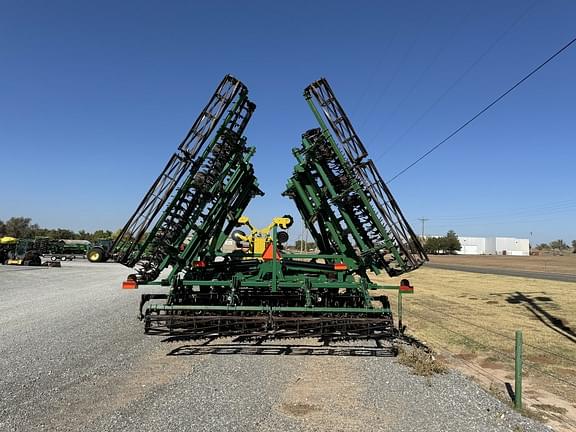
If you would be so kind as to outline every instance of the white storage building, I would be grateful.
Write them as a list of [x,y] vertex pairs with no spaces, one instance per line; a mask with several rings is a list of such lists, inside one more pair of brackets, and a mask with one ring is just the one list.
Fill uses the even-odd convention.
[[456,253],[464,255],[504,255],[525,256],[529,256],[529,239],[524,239],[504,237],[468,237],[458,236],[462,249]]
[[523,239],[503,237],[491,237],[486,239],[486,254],[501,255],[506,255],[529,256],[529,239]]
[[458,254],[469,255],[478,255],[486,253],[486,238],[482,237],[459,237],[458,238],[462,247],[460,251],[457,251]]

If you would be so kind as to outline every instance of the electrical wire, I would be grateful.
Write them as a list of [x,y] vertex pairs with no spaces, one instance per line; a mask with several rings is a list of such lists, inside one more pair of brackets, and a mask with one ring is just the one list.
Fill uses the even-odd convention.
[[[405,52],[403,56],[391,77],[387,82],[383,89],[382,89],[369,110],[368,110],[367,114],[363,116],[363,119],[359,126],[360,129],[365,125],[367,121],[381,101],[399,75],[402,67],[419,41],[423,35],[423,31],[421,31],[413,40],[409,47]],[[423,28],[427,27],[431,20],[434,10],[432,7],[429,12],[425,19],[424,23],[419,28]]]
[[373,143],[391,119],[400,112],[402,107],[410,98],[414,92],[422,82],[426,76],[428,76],[429,72],[447,48],[448,46],[448,41],[452,41],[460,29],[468,19],[472,13],[471,7],[469,8],[452,31],[447,37],[445,41],[441,42],[439,47],[436,51],[428,65],[423,69],[418,77],[404,97],[395,107],[387,117],[386,119],[379,123],[379,125],[376,131],[368,142]]
[[361,95],[357,100],[350,113],[354,116],[368,92],[372,84],[386,57],[385,53],[387,53],[399,33],[398,29],[392,36],[382,51],[383,53],[381,57],[376,66],[377,67],[372,68],[372,73],[370,77],[367,81],[368,84],[365,88]]
[[465,128],[499,102],[505,97],[526,81],[563,52],[576,42],[576,38],[574,38],[567,43],[542,63],[535,68],[520,80],[485,107],[441,141],[427,151],[413,162],[389,179],[386,183],[390,183],[404,173],[417,164],[457,134]]
[[[538,1],[536,0],[527,6],[524,12],[520,15],[512,22],[464,72],[431,104],[425,109],[422,113],[397,139],[384,149],[384,150],[375,160],[379,160],[391,150],[407,136],[432,110],[486,57],[516,26],[532,9]],[[375,141],[381,130],[380,127],[378,133],[374,134],[373,138],[369,142],[371,143]]]
[[448,216],[439,216],[431,215],[430,218],[435,220],[450,221],[454,221],[485,219],[491,217],[520,216],[530,216],[546,214],[548,212],[564,211],[576,209],[576,200],[571,199],[533,206],[528,207],[516,208],[512,210],[506,210],[494,212],[493,211],[485,212],[478,212],[473,215],[475,216],[456,216],[452,215]]

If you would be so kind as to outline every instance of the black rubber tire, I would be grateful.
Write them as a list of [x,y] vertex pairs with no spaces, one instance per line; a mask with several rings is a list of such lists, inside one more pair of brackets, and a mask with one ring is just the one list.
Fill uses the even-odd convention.
[[288,232],[284,231],[278,231],[277,234],[277,239],[278,243],[285,243],[288,241],[289,237],[289,236]]
[[106,260],[106,256],[105,252],[103,248],[98,246],[96,246],[92,248],[86,253],[87,260],[93,263],[98,263],[103,262]]
[[26,266],[40,266],[41,264],[41,258],[39,254],[35,251],[28,251],[23,258],[22,264]]

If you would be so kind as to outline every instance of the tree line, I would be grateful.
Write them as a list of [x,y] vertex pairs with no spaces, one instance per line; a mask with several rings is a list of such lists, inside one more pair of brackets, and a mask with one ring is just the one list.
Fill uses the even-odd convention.
[[453,230],[449,230],[445,236],[437,237],[428,237],[424,240],[423,244],[425,251],[429,254],[453,254],[457,251],[460,251],[462,247],[457,235]]
[[[534,248],[542,251],[549,250],[561,250],[559,251],[570,249],[570,246],[560,239],[549,242],[551,243],[540,243]],[[572,252],[576,254],[576,240],[572,240],[571,244]]]
[[99,239],[113,237],[116,233],[109,230],[97,230],[93,232],[89,232],[84,230],[74,231],[67,229],[59,228],[55,229],[43,228],[36,224],[32,223],[31,218],[21,217],[13,217],[5,221],[0,220],[0,237],[7,236],[25,239],[32,239],[40,237],[46,237],[52,239],[88,240],[94,242]]
[[[93,232],[89,232],[84,230],[74,231],[69,229],[57,228],[55,229],[43,228],[36,224],[32,223],[31,218],[21,217],[13,217],[5,221],[0,220],[0,237],[7,236],[31,239],[39,237],[46,237],[52,239],[88,240],[94,242],[99,239],[106,238],[113,238],[117,235],[119,230],[115,232],[108,230],[97,230]],[[452,254],[461,249],[461,245],[455,232],[451,229],[445,236],[439,237],[428,237],[423,241],[423,245],[427,253],[432,254],[436,254],[443,253]],[[545,243],[538,244],[534,249],[543,250],[569,250],[570,246],[560,239]],[[295,249],[301,249],[303,240],[296,240]],[[571,244],[572,252],[576,254],[576,240],[572,240]],[[308,242],[305,247],[308,249],[317,247],[314,242]]]

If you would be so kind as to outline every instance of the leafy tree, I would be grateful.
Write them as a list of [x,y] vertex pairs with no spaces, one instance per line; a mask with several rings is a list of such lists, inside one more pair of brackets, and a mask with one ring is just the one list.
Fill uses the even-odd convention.
[[568,247],[568,246],[563,240],[559,239],[553,241],[549,243],[550,248],[555,249],[560,249],[560,250],[569,248]]
[[427,253],[432,254],[438,254],[441,249],[441,242],[442,244],[441,238],[437,237],[427,237],[424,244],[424,247]]
[[82,240],[87,240],[91,239],[92,235],[92,234],[84,230],[79,230],[75,235],[76,238]]
[[59,228],[57,229],[52,230],[52,237],[58,239],[76,239],[76,235],[73,231],[66,229]]
[[541,243],[536,246],[536,249],[541,250],[546,250],[550,248],[550,246],[546,243]]
[[92,234],[91,239],[93,241],[95,241],[99,239],[110,238],[111,238],[113,234],[112,231],[108,230],[97,230]]
[[446,236],[438,237],[427,237],[424,243],[424,247],[427,253],[432,254],[448,253],[452,254],[457,251],[461,250],[461,244],[456,234],[453,230],[450,230]]
[[454,254],[456,251],[460,251],[462,248],[461,244],[456,234],[453,230],[449,230],[445,238],[445,250],[447,250],[450,254]]
[[115,237],[120,234],[120,229],[115,232],[108,230],[98,230],[93,233],[82,230],[76,232],[72,230],[63,228],[52,229],[46,228],[42,228],[37,225],[32,223],[31,218],[21,217],[13,217],[4,222],[0,220],[0,236],[12,236],[18,238],[27,238],[31,239],[39,237],[43,237],[55,240],[63,239],[78,240],[88,240],[93,242],[98,239]]
[[31,224],[31,219],[23,217],[12,217],[5,222],[5,233],[6,235],[18,238],[30,238],[34,237],[39,228],[37,224]]

